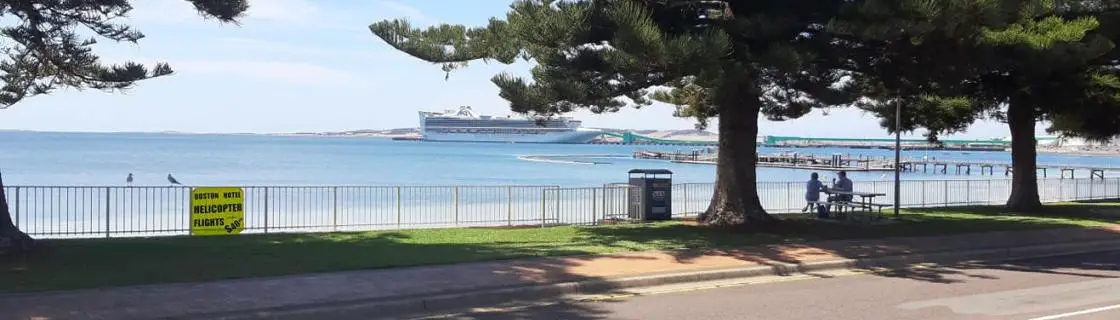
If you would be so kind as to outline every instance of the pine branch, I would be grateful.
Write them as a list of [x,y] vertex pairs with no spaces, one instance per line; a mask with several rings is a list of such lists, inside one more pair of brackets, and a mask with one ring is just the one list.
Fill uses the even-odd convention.
[[[172,74],[172,69],[166,63],[158,63],[150,67],[134,62],[115,64],[102,63],[91,47],[99,37],[115,41],[136,42],[145,37],[142,33],[116,21],[125,17],[133,9],[129,0],[95,0],[73,1],[41,0],[1,0],[0,5],[0,16],[13,16],[20,22],[0,29],[0,34],[11,41],[0,48],[0,82],[0,109],[9,107],[31,96],[48,94],[58,89],[67,87],[80,89],[89,88],[108,91],[123,90],[132,87],[136,82]],[[247,0],[188,0],[203,16],[225,22],[235,22],[248,8]],[[96,34],[94,38],[80,39],[77,34],[78,27],[89,30]]]

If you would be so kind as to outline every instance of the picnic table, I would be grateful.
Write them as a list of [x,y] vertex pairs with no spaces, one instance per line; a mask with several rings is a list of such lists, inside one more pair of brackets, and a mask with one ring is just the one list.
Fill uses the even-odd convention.
[[886,205],[880,205],[876,204],[872,201],[875,197],[882,196],[886,196],[886,193],[875,193],[863,192],[849,191],[829,190],[825,193],[828,193],[838,195],[845,195],[858,196],[862,199],[856,203],[870,210],[872,206],[878,206],[881,208]]
[[810,203],[821,206],[833,206],[837,208],[837,214],[846,217],[851,217],[843,212],[842,208],[857,209],[870,215],[876,213],[872,207],[878,207],[878,213],[881,214],[882,208],[888,205],[878,204],[874,203],[873,198],[887,195],[884,193],[862,192],[852,191],[828,190],[821,191],[833,195],[847,195],[860,197],[859,201],[842,201],[838,200],[828,201],[816,201]]

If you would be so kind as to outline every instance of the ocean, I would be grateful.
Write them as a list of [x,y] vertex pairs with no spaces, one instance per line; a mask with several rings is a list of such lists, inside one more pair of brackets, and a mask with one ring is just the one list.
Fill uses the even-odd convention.
[[[674,151],[689,152],[700,148],[683,146],[613,145],[573,145],[417,142],[368,137],[160,134],[154,133],[80,133],[0,132],[0,164],[5,184],[31,186],[123,186],[128,173],[134,173],[136,186],[166,186],[169,172],[185,185],[288,186],[429,186],[452,185],[555,185],[567,187],[597,186],[626,181],[628,170],[635,168],[664,168],[674,172],[674,183],[708,183],[714,181],[715,167],[708,165],[676,164],[665,161],[631,159],[631,152],[638,150]],[[1008,152],[912,151],[904,153],[903,157],[1011,161]],[[1120,157],[1040,154],[1039,163],[1056,164],[1118,166]],[[893,151],[872,149],[802,149],[760,148],[763,154],[790,151],[826,156],[835,153],[893,157]],[[804,181],[808,175],[806,170],[759,168],[759,181]],[[596,155],[605,157],[587,158],[599,164],[582,164],[530,161],[518,157],[533,155]],[[975,171],[972,176],[905,173],[903,178],[909,180],[948,179],[983,179]],[[891,180],[894,175],[881,173],[850,173],[856,181]],[[827,178],[834,174],[821,172]],[[1004,178],[1001,171],[995,177]],[[1084,178],[1088,172],[1078,172]]]
[[[670,212],[675,216],[693,216],[706,209],[712,195],[715,167],[630,158],[634,150],[693,151],[699,148],[671,146],[573,145],[415,142],[366,137],[148,134],[144,133],[60,133],[0,132],[0,164],[14,221],[20,228],[38,238],[184,235],[190,233],[190,187],[170,187],[165,177],[170,173],[187,186],[236,186],[244,189],[244,233],[344,231],[446,227],[536,225],[561,223],[593,224],[607,218],[624,218],[631,214],[631,190],[623,188],[582,188],[627,181],[627,171],[634,168],[662,168],[674,171]],[[905,173],[900,201],[903,207],[998,204],[1009,196],[1011,182],[997,170],[996,176]],[[803,183],[810,171],[785,169],[759,168],[759,196],[764,208],[773,213],[798,212],[804,206]],[[1057,180],[1057,171],[1039,183],[1044,202],[1120,196],[1120,179],[1090,180],[1083,170],[1076,179]],[[876,203],[889,203],[893,193],[892,173],[851,173],[857,191],[883,193]],[[1010,161],[1007,152],[921,152],[906,152],[908,157]],[[1039,155],[1041,164],[1116,165],[1118,157],[1051,155]],[[811,149],[761,148],[762,154],[789,151],[826,156],[835,153],[891,157],[891,150]],[[580,164],[530,160],[544,154],[549,159],[587,160],[596,164]],[[130,171],[136,179],[132,187],[126,187],[125,180]],[[829,181],[836,174],[822,171],[823,181]]]

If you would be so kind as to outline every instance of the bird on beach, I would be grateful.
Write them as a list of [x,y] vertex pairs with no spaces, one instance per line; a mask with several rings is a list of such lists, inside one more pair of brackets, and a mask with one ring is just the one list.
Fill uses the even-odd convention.
[[178,181],[169,173],[167,177],[167,180],[173,185],[183,185]]
[[131,187],[134,180],[133,175],[133,173],[129,173],[126,179],[126,184],[130,187]]

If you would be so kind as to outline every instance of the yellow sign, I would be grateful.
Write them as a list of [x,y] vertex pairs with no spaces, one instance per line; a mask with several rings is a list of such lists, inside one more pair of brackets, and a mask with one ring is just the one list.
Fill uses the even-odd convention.
[[191,234],[204,236],[238,234],[244,229],[244,193],[242,188],[236,187],[198,187],[191,190],[190,226]]

